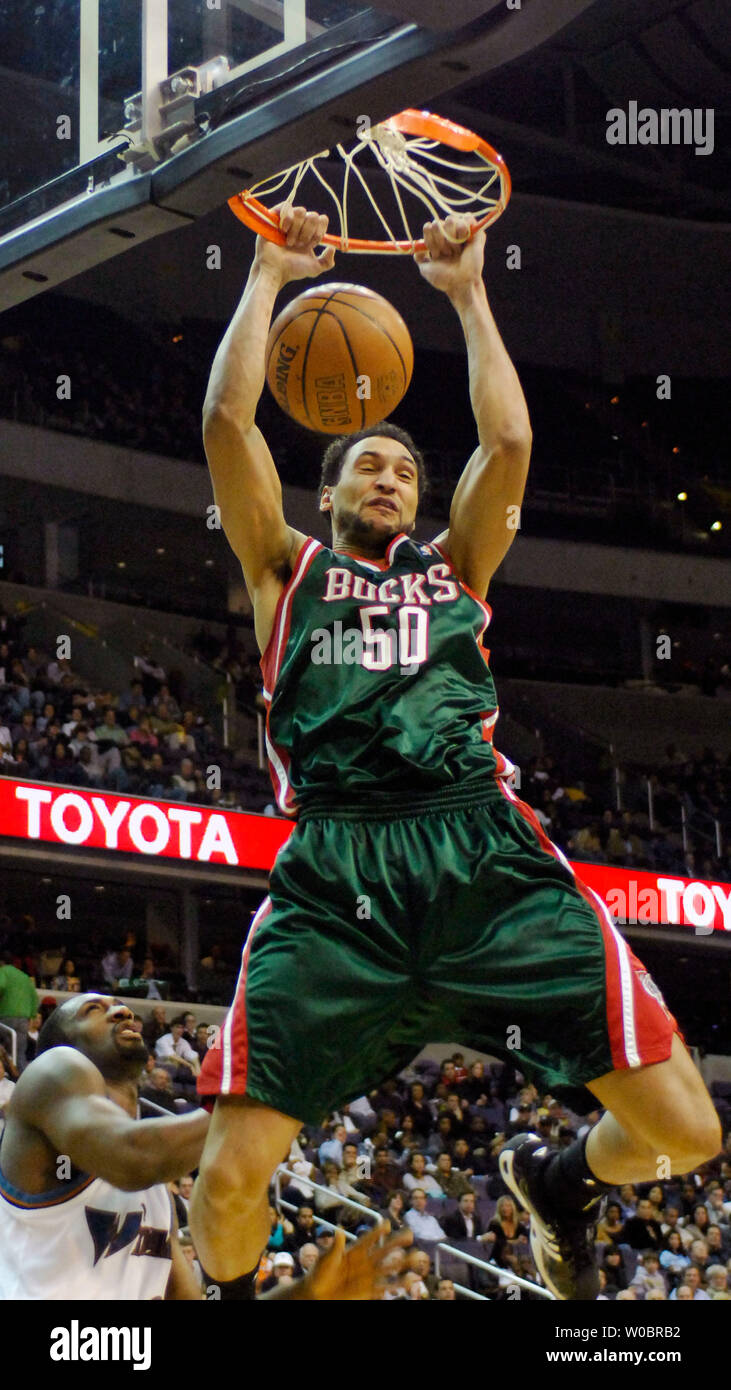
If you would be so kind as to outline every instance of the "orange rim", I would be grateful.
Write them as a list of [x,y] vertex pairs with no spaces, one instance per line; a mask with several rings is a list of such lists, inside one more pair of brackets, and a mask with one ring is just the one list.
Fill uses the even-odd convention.
[[[401,133],[436,139],[447,146],[465,153],[477,152],[498,170],[500,181],[500,196],[494,207],[477,221],[472,231],[472,236],[495,221],[507,207],[512,191],[511,177],[502,156],[487,142],[469,129],[429,112],[412,109],[407,109],[381,123]],[[235,216],[256,233],[279,245],[286,244],[286,238],[279,228],[279,214],[270,209],[247,189],[229,198],[228,204]],[[327,233],[319,244],[332,246],[342,251],[407,254],[423,251],[427,248],[424,240],[379,240],[350,237],[346,241],[342,236]]]

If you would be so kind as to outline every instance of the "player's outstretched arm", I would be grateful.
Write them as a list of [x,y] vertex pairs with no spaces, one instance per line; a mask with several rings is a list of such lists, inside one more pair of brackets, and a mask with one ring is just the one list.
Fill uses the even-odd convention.
[[265,576],[287,564],[296,537],[284,520],[281,487],[272,456],[254,418],[265,380],[265,351],[276,295],[290,281],[317,276],[333,266],[334,250],[330,247],[318,257],[316,249],[327,228],[327,218],[300,208],[282,208],[280,226],[287,235],[287,244],[281,247],[258,236],[254,258],[244,294],[214,359],[203,409],[203,438],[221,524],[240,563],[252,598]]
[[59,1155],[66,1155],[77,1169],[103,1179],[124,1191],[136,1191],[158,1183],[170,1181],[198,1166],[211,1116],[202,1110],[178,1117],[134,1121],[106,1095],[105,1084],[100,1072],[79,1050],[59,1046],[38,1058],[21,1078],[14,1097],[13,1114],[21,1123],[44,1134]]
[[532,437],[527,406],[517,373],[502,341],[490,309],[482,275],[485,240],[484,230],[468,240],[471,223],[467,218],[448,217],[443,225],[429,222],[423,229],[428,251],[415,256],[421,273],[430,284],[446,293],[460,319],[467,344],[470,394],[480,442],[458,482],[452,500],[448,532],[438,538],[450,555],[456,571],[481,597],[516,536],[529,466]]

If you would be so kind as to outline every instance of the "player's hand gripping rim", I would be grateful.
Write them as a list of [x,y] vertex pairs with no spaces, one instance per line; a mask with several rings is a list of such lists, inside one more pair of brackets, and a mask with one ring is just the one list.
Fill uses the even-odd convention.
[[291,281],[306,278],[313,278],[333,268],[335,257],[335,247],[328,246],[318,255],[317,249],[327,231],[329,217],[309,211],[304,207],[281,202],[272,211],[279,213],[279,228],[286,237],[286,244],[281,246],[261,236],[257,236],[255,262],[261,268],[265,268],[277,276],[281,286]]
[[425,251],[415,253],[414,258],[421,274],[433,287],[442,291],[452,299],[457,299],[482,282],[486,235],[484,229],[475,232],[476,218],[465,216],[449,215],[445,220],[424,223],[423,236],[426,246]]

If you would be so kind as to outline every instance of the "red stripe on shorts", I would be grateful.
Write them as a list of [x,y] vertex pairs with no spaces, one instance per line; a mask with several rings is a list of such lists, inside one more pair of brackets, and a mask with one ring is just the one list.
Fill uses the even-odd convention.
[[226,1095],[244,1095],[246,1091],[248,1064],[248,1036],[245,1001],[248,966],[251,948],[256,930],[272,909],[271,899],[266,897],[255,914],[243,949],[241,967],[233,1000],[216,1043],[205,1055],[197,1083],[198,1093],[203,1096]]
[[606,1017],[613,1067],[616,1071],[665,1060],[670,1057],[673,1034],[677,1032],[683,1042],[683,1036],[650,975],[611,921],[608,911],[594,893],[577,876],[568,862],[546,834],[532,808],[522,801],[498,780],[501,791],[535,833],[542,849],[570,870],[576,888],[595,914],[601,929],[605,955]]

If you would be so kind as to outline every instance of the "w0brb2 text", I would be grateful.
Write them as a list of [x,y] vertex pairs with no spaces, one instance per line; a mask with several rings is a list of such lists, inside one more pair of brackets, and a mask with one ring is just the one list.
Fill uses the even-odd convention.
[[621,1336],[623,1331],[626,1337],[669,1338],[680,1338],[680,1326],[657,1326],[629,1325],[622,1328],[613,1326],[599,1328],[555,1327],[556,1337],[578,1339],[587,1341],[591,1339],[602,1337],[607,1338],[616,1338]]

